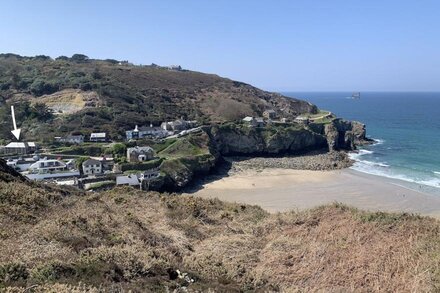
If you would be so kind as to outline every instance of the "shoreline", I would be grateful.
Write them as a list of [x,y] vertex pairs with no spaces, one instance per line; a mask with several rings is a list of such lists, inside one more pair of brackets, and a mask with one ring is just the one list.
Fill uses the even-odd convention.
[[338,202],[367,211],[404,212],[434,217],[440,219],[440,196],[430,194],[412,187],[404,181],[365,173],[348,168],[336,170],[321,171],[303,170],[297,170],[282,168],[246,168],[223,177],[201,183],[198,189],[184,194],[192,195],[207,198],[218,198],[225,201],[257,205],[272,213],[294,210],[300,211],[331,203]]

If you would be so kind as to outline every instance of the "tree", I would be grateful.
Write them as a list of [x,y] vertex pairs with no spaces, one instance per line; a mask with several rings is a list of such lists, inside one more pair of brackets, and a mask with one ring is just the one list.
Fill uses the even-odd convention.
[[80,157],[76,159],[75,160],[76,166],[78,170],[79,170],[81,174],[83,174],[82,165],[85,161],[89,159],[89,157],[81,156],[83,157]]
[[77,62],[87,62],[89,59],[89,57],[85,55],[81,54],[74,54],[73,56],[72,54],[71,60]]
[[34,117],[38,119],[40,121],[45,121],[49,120],[53,118],[53,114],[51,109],[46,105],[43,103],[37,102],[32,108],[31,110]]
[[123,156],[125,154],[126,150],[126,146],[124,144],[120,143],[117,143],[113,145],[112,150],[113,154],[116,155],[121,155]]

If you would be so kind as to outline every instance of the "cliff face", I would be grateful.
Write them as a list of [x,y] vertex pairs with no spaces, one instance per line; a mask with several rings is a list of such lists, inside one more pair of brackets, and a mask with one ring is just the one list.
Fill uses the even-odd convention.
[[356,121],[350,121],[342,119],[336,119],[331,122],[327,124],[313,124],[309,125],[310,129],[325,136],[326,138],[329,151],[338,150],[355,150],[356,146],[363,145],[371,143],[372,140],[366,137],[366,125]]
[[294,154],[317,149],[325,148],[327,143],[325,137],[321,134],[316,133],[308,129],[299,127],[270,127],[262,129],[256,128],[250,128],[244,125],[228,124],[229,125],[213,126],[210,130],[210,135],[218,151],[222,155],[274,155],[286,153]]
[[163,176],[149,188],[159,190],[178,190],[184,187],[199,175],[208,174],[216,165],[220,156],[270,156],[300,154],[315,150],[333,151],[340,150],[355,150],[357,145],[363,144],[369,141],[365,135],[365,124],[338,119],[328,124],[311,124],[307,126],[299,125],[270,125],[264,128],[252,128],[242,124],[230,123],[205,127],[202,133],[190,136],[179,143],[179,149],[192,149],[197,148],[199,152],[189,155],[165,160],[161,166]]

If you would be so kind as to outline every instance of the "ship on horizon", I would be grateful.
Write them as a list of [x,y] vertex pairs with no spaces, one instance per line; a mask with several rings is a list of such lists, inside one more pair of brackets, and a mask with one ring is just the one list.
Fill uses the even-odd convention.
[[360,99],[361,95],[360,92],[353,92],[351,98],[352,99]]

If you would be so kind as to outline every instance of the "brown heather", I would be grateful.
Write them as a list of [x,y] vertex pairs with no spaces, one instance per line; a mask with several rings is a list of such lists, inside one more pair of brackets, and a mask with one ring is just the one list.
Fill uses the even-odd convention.
[[[185,292],[225,292],[257,291],[266,292],[438,292],[440,288],[440,223],[434,219],[404,214],[369,213],[335,204],[297,213],[268,214],[259,207],[184,196],[143,193],[127,188],[119,188],[103,193],[82,193],[62,190],[45,185],[31,184],[18,179],[0,183],[0,291],[11,292],[130,292]],[[180,279],[176,270],[188,276]]]

